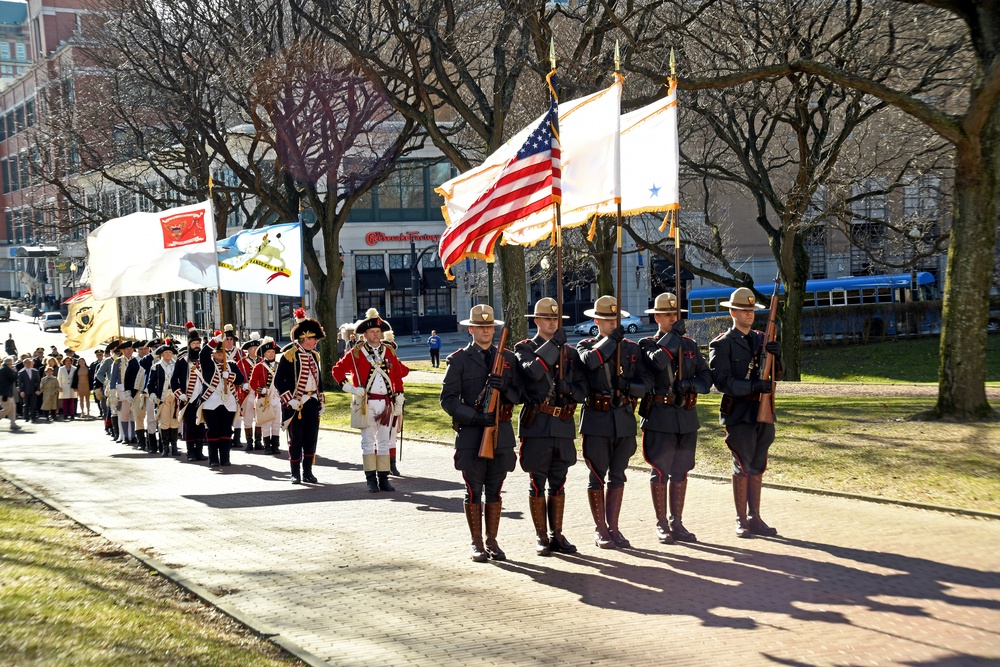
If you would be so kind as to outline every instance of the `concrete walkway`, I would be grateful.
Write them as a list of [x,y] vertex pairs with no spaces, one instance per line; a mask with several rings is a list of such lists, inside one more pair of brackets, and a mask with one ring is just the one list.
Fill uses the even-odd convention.
[[634,472],[626,490],[622,528],[636,548],[620,552],[599,550],[593,545],[583,462],[570,471],[565,534],[581,548],[574,556],[535,557],[526,499],[527,477],[518,470],[509,476],[499,539],[511,561],[476,565],[467,559],[468,533],[462,509],[462,487],[447,446],[406,442],[396,493],[366,493],[357,439],[350,434],[322,433],[317,486],[291,486],[285,461],[260,454],[233,453],[235,464],[224,473],[171,458],[152,457],[109,441],[98,421],[26,426],[20,434],[0,430],[0,472],[199,593],[314,665],[647,665],[986,665],[1000,662],[1000,522],[862,502],[765,489],[764,516],[783,536],[773,539],[738,540],[733,534],[730,487],[704,480],[691,480],[685,524],[699,535],[698,544],[664,546],[655,541],[647,480]]

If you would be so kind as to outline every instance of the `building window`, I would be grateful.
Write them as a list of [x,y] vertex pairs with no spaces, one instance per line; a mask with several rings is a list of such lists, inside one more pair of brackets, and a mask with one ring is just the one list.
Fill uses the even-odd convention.
[[10,193],[10,178],[9,163],[6,159],[2,161],[0,161],[0,171],[2,171],[2,190],[4,194]]
[[451,300],[452,290],[448,289],[429,289],[425,291],[424,300],[424,316],[445,316],[451,314]]
[[389,254],[389,270],[410,269],[411,265],[411,256],[408,254]]
[[391,318],[406,318],[407,324],[413,313],[412,294],[408,289],[407,291],[390,291],[391,305]]
[[365,313],[371,308],[376,308],[381,313],[385,314],[385,292],[360,292],[357,296],[357,310],[359,318],[364,317]]
[[15,110],[15,126],[18,132],[25,129],[25,121],[24,106],[18,106]]
[[6,133],[8,137],[12,137],[15,135],[16,131],[13,112],[8,112],[5,116]]
[[940,180],[937,175],[927,174],[912,178],[910,183],[904,186],[904,216],[907,223],[932,221],[937,220],[940,196]]
[[381,184],[371,190],[355,202],[349,215],[349,221],[360,222],[385,221],[408,221],[439,220],[443,219],[440,209],[440,197],[434,192],[435,188],[450,178],[454,171],[450,164],[431,164],[401,161],[400,166]]
[[34,126],[35,122],[36,115],[35,110],[35,103],[34,99],[29,99],[25,104],[26,126],[30,127]]
[[0,59],[7,60],[11,60],[11,51],[9,42],[0,42]]
[[20,189],[18,162],[18,156],[16,155],[11,156],[9,161],[10,167],[9,171],[10,175],[10,191],[14,192]]
[[368,271],[377,270],[384,271],[384,257],[380,254],[360,254],[355,257],[356,270],[363,271]]
[[807,234],[804,240],[804,244],[805,250],[809,257],[810,263],[810,279],[821,279],[827,277],[827,231],[825,227],[821,226],[817,226],[810,230]]
[[26,52],[26,48],[24,43],[16,43],[15,46],[16,60],[21,61],[27,60]]

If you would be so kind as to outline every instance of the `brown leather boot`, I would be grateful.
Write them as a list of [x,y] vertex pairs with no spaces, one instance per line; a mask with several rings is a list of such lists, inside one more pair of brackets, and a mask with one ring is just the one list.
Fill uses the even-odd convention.
[[777,530],[767,525],[760,517],[760,502],[762,486],[762,474],[749,476],[748,489],[749,523],[749,530],[752,534],[766,536],[777,536]]
[[734,475],[732,476],[734,500],[737,513],[736,535],[741,538],[748,538],[752,537],[747,516],[748,483],[750,479],[746,476]]
[[674,544],[674,538],[670,530],[666,515],[667,511],[667,485],[651,481],[650,486],[656,521],[656,528],[657,536],[660,542],[666,544]]
[[475,562],[484,562],[489,560],[483,544],[482,527],[482,505],[465,503],[464,508],[472,539],[471,548],[471,559]]
[[606,513],[604,493],[601,489],[588,489],[588,499],[596,527],[595,530],[595,543],[599,548],[606,549],[614,549],[615,545],[609,533],[606,521]]
[[544,497],[539,497],[529,496],[529,506],[532,519],[536,532],[536,554],[540,556],[549,556],[551,553],[546,524],[546,503]]
[[487,555],[494,560],[502,561],[506,560],[506,555],[499,546],[496,539],[501,515],[502,506],[502,502],[486,502],[484,507],[486,534],[485,546]]
[[566,496],[563,494],[552,496],[551,494],[547,499],[547,508],[550,532],[549,537],[549,547],[551,551],[563,553],[575,553],[578,549],[573,545],[563,536],[562,531],[563,516]]
[[254,448],[253,445],[253,429],[250,427],[244,427],[244,432],[246,440],[246,443],[244,451],[248,453],[252,452]]
[[627,548],[631,546],[630,542],[623,536],[619,529],[619,517],[623,499],[624,487],[610,488],[606,489],[606,516],[609,533],[616,547],[621,548]]
[[669,521],[670,531],[676,541],[691,542],[697,542],[696,536],[685,528],[682,523],[682,516],[686,493],[687,480],[682,481],[671,481],[669,484],[669,511],[670,509]]

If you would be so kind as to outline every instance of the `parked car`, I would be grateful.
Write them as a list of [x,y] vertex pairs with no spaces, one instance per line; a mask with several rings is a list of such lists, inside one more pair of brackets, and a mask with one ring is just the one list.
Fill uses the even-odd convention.
[[39,326],[42,331],[59,330],[64,323],[64,318],[60,312],[47,312],[42,314],[39,320]]
[[[574,327],[574,331],[579,334],[594,336],[598,335],[598,329],[593,319],[591,319],[579,323]],[[638,317],[631,315],[626,318],[623,317],[621,323],[628,333],[636,333],[643,325],[643,321]]]
[[0,321],[8,321],[10,318],[10,307],[4,304],[0,304]]

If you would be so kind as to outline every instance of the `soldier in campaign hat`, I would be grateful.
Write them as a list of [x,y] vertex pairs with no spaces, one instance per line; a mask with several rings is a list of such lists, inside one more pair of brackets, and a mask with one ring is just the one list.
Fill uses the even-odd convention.
[[651,466],[650,488],[656,520],[656,534],[661,543],[669,544],[678,541],[695,542],[697,537],[683,526],[682,520],[688,474],[694,467],[699,422],[696,406],[696,395],[710,392],[712,381],[711,374],[696,341],[687,336],[684,322],[677,316],[688,311],[678,309],[678,297],[668,291],[656,297],[653,308],[643,311],[653,316],[658,328],[655,333],[640,340],[639,344],[644,361],[653,373],[654,385],[640,405],[643,457]]
[[762,394],[773,392],[773,381],[761,379],[760,374],[764,352],[774,355],[775,365],[774,379],[780,379],[782,373],[780,344],[776,341],[765,342],[765,333],[752,329],[755,311],[765,309],[756,300],[753,290],[743,287],[734,291],[728,301],[721,302],[719,306],[728,308],[733,322],[732,328],[709,343],[709,362],[715,386],[724,395],[720,407],[720,423],[726,427],[725,441],[733,456],[733,492],[737,515],[736,536],[747,538],[755,535],[774,536],[778,531],[765,523],[760,515],[762,477],[767,465],[767,454],[775,436],[775,424],[757,421],[759,403]]
[[588,499],[595,523],[595,544],[601,548],[623,548],[631,545],[619,530],[619,519],[626,479],[626,468],[636,449],[636,403],[652,386],[652,376],[640,357],[639,345],[625,338],[625,331],[617,318],[630,316],[625,310],[619,313],[617,299],[612,296],[600,296],[592,308],[584,311],[586,316],[593,318],[599,333],[597,337],[583,339],[577,346],[588,387],[588,395],[582,411],[580,430],[582,437],[582,452],[590,470],[588,489]]
[[[508,473],[514,470],[517,461],[514,432],[510,422],[514,405],[521,401],[516,372],[517,359],[511,351],[498,349],[494,343],[495,329],[505,323],[495,319],[493,310],[489,305],[481,304],[472,307],[469,318],[458,323],[467,327],[472,339],[469,344],[448,356],[440,398],[441,406],[452,418],[456,432],[454,465],[462,474],[466,489],[464,508],[471,535],[471,557],[473,561],[506,560],[506,555],[496,542],[502,506],[500,491]],[[496,445],[491,459],[479,456],[485,427],[496,427]],[[486,410],[493,390],[498,390],[498,408],[494,413]],[[503,356],[500,374],[492,373],[498,353]],[[483,542],[483,519],[485,507],[486,543]]]
[[587,384],[578,352],[568,344],[563,322],[567,317],[560,314],[557,300],[545,297],[535,303],[533,312],[528,314],[537,328],[536,336],[517,343],[514,349],[520,375],[524,405],[519,417],[520,467],[530,475],[529,506],[536,533],[536,554],[548,557],[552,552],[573,553],[578,549],[561,534],[565,502],[565,483],[569,467],[576,462],[575,436],[576,432],[574,416],[577,404],[587,397]]
[[395,491],[389,480],[391,439],[395,420],[402,419],[404,399],[403,379],[410,371],[396,356],[395,352],[382,342],[382,334],[387,324],[373,307],[356,326],[355,332],[361,339],[331,369],[332,377],[347,392],[351,394],[351,427],[360,428],[363,465],[369,492]]
[[278,393],[282,407],[282,419],[288,433],[290,470],[293,484],[319,482],[312,472],[316,456],[320,417],[325,410],[320,355],[316,348],[319,341],[325,337],[325,332],[319,321],[307,317],[304,309],[298,308],[294,313],[296,321],[290,332],[292,342],[282,348],[275,373],[274,386]]

